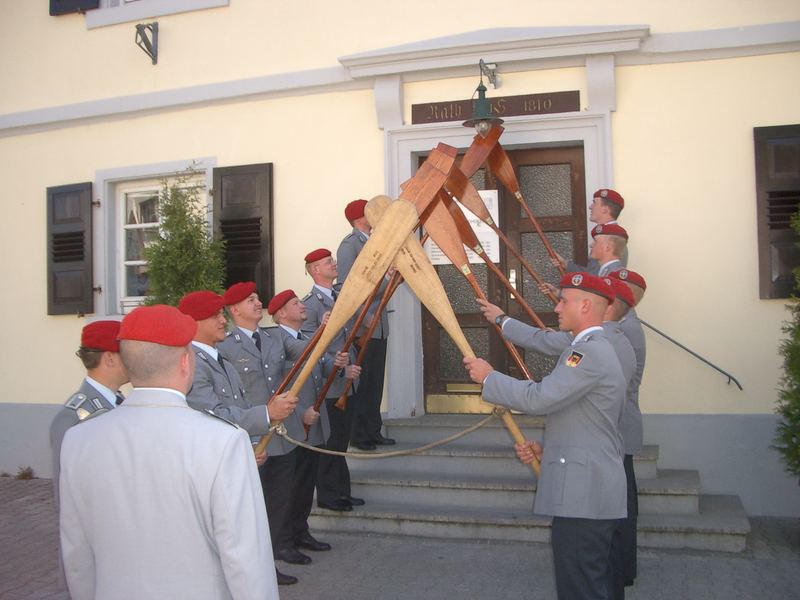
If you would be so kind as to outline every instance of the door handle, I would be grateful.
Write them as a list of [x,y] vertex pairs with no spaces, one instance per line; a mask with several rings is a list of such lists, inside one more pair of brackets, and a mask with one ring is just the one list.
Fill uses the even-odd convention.
[[[517,290],[516,279],[516,269],[510,269],[508,279],[511,286],[514,290]],[[513,298],[515,297],[514,294],[510,294],[510,297]]]

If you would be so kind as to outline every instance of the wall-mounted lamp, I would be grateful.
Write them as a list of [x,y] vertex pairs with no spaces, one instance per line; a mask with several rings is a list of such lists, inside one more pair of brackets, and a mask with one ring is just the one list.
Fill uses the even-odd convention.
[[156,66],[158,59],[158,22],[153,22],[148,24],[138,24],[135,26],[136,30],[135,42],[147,55],[151,57],[152,64]]
[[490,103],[486,96],[487,89],[483,82],[483,76],[486,75],[493,87],[497,88],[496,65],[487,65],[481,58],[479,62],[480,74],[480,81],[476,91],[479,97],[473,101],[473,112],[471,118],[462,124],[466,127],[474,127],[479,135],[485,138],[491,128],[495,124],[501,124],[503,120],[493,115],[492,116]]

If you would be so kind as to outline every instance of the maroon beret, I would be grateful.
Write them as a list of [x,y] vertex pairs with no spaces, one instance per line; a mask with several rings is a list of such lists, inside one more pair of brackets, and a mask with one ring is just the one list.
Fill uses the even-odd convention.
[[113,352],[119,352],[119,347],[118,336],[120,328],[120,321],[112,320],[100,320],[88,324],[82,329],[80,346],[88,350],[93,350]]
[[616,191],[612,189],[606,188],[601,188],[594,193],[593,197],[597,197],[601,198],[606,201],[611,202],[622,208],[620,209],[624,208],[624,200],[622,196]]
[[279,310],[291,299],[297,297],[294,291],[290,289],[287,289],[277,294],[269,301],[268,308],[268,314],[273,315]]
[[609,273],[609,277],[627,282],[628,283],[636,285],[643,290],[646,290],[646,282],[642,275],[627,269],[619,269],[619,270]]
[[572,288],[585,291],[599,295],[607,299],[610,304],[615,300],[615,294],[612,288],[603,278],[584,272],[571,272],[562,276],[560,283],[560,288]]
[[628,234],[624,228],[614,223],[608,224],[600,224],[595,226],[591,233],[593,239],[598,235],[611,235],[621,237],[628,241]]
[[187,293],[180,301],[178,307],[180,311],[198,321],[210,318],[216,315],[224,305],[223,297],[213,291],[204,290]]
[[247,282],[239,282],[234,284],[227,289],[223,296],[223,301],[225,306],[228,306],[239,303],[247,298],[256,291],[256,286],[255,282],[249,281]]
[[609,276],[603,279],[611,286],[617,298],[625,302],[629,307],[633,307],[635,304],[635,300],[632,292],[628,286],[622,281],[616,278],[613,278]]
[[324,248],[320,248],[309,253],[305,256],[305,260],[306,264],[312,263],[332,255],[330,250]]
[[364,211],[367,204],[367,200],[362,199],[358,199],[351,202],[347,205],[344,212],[347,219],[351,224],[356,220],[364,216]]
[[178,310],[177,308],[165,305],[154,305],[136,308],[123,319],[118,336],[120,340],[131,340],[151,342],[166,346],[186,346],[193,338],[197,328],[197,324],[194,319]]

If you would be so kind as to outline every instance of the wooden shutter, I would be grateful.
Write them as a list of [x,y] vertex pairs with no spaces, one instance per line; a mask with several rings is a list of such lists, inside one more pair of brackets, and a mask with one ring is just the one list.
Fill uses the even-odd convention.
[[266,303],[274,294],[272,191],[272,163],[216,168],[213,177],[214,223],[214,236],[226,240],[226,287],[241,281],[255,281],[260,296]]
[[786,298],[796,291],[793,270],[800,265],[800,250],[796,244],[800,240],[791,226],[791,217],[796,214],[800,205],[800,125],[754,128],[757,198],[757,216],[759,259],[759,286],[761,299]]
[[48,288],[48,314],[53,315],[94,313],[93,292],[92,246],[92,183],[82,183],[47,188],[47,266]]
[[99,8],[99,0],[50,0],[50,8],[49,13],[51,16],[55,16],[77,12],[83,12],[87,10]]

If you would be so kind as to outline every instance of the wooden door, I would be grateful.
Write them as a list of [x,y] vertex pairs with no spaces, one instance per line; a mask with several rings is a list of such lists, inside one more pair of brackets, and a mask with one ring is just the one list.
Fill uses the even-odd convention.
[[[586,232],[586,206],[584,176],[583,147],[578,145],[567,147],[524,149],[509,152],[523,195],[553,248],[567,259],[574,257],[584,265],[587,257]],[[459,413],[488,412],[491,408],[480,400],[480,386],[471,382],[463,369],[460,353],[446,333],[423,307],[422,315],[426,411],[430,413]],[[488,360],[496,369],[516,377],[522,377],[493,328],[481,317],[473,292],[460,273],[451,264],[436,267],[463,330],[476,354]],[[559,273],[551,263],[541,240],[516,199],[501,186],[487,169],[480,169],[471,180],[478,189],[497,189],[499,193],[499,225],[525,258],[545,280],[557,285]],[[533,279],[501,244],[499,266],[546,324],[555,327],[557,322],[551,301],[539,292]],[[528,318],[482,262],[471,266],[487,297],[512,317],[528,322]],[[555,360],[530,352],[522,353],[534,379],[539,379],[553,368]]]

